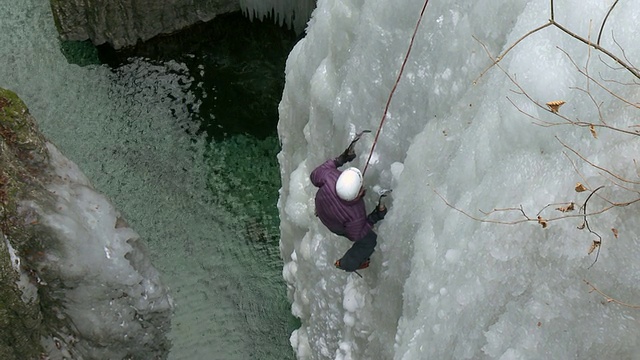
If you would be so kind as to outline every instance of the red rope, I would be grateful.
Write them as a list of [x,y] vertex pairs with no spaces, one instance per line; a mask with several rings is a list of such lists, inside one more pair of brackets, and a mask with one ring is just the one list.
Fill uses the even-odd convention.
[[404,60],[400,69],[400,71],[388,98],[383,115],[376,133],[372,147],[363,171],[362,173],[364,177],[373,153],[374,149],[376,145],[383,125],[386,119],[386,116],[394,93],[397,87],[404,70],[406,64],[413,46],[414,40],[416,35],[424,13],[429,0],[425,0],[425,2],[421,11],[418,21],[416,25]]

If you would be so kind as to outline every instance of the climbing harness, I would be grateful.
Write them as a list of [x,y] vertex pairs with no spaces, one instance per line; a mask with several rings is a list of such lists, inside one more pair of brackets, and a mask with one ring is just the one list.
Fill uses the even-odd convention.
[[367,160],[364,169],[362,173],[364,177],[370,161],[373,154],[374,149],[377,143],[381,129],[386,119],[386,116],[394,93],[397,87],[412,49],[413,43],[425,11],[427,5],[429,0],[425,0],[424,4],[421,11],[418,21],[416,25],[406,54],[402,64],[397,78],[391,91],[387,101],[383,115],[378,128]]

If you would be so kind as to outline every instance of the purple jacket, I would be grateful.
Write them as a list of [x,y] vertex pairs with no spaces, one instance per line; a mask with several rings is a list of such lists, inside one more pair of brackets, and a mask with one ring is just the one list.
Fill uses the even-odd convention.
[[352,241],[356,241],[362,239],[372,228],[372,224],[368,222],[364,201],[361,197],[351,201],[345,201],[339,198],[335,188],[337,180],[341,173],[337,168],[336,159],[331,159],[314,169],[310,176],[311,181],[318,189],[315,199],[316,213],[320,220],[329,230],[338,235],[346,237]]

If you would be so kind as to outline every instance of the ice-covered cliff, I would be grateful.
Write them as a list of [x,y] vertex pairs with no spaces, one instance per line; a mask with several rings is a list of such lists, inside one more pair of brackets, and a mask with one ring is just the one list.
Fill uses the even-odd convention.
[[[394,188],[387,218],[378,226],[379,241],[369,269],[362,271],[363,278],[336,270],[332,265],[350,245],[348,241],[328,232],[314,216],[313,198],[316,190],[307,179],[314,167],[342,152],[356,131],[378,127],[423,6],[423,0],[380,1],[320,0],[309,23],[307,35],[290,54],[286,70],[286,86],[280,106],[281,170],[283,185],[279,204],[281,219],[281,250],[293,313],[302,320],[302,326],[290,336],[299,359],[634,359],[640,351],[640,312],[617,301],[638,304],[640,264],[638,208],[637,123],[639,106],[637,26],[640,10],[633,2],[584,0],[556,2],[552,13],[549,0],[429,2],[365,177],[368,208],[373,206],[376,188]],[[369,136],[358,144],[355,166],[364,167],[375,137]],[[553,15],[556,22],[518,41],[530,31],[548,23]],[[498,65],[485,72],[495,57],[508,50]],[[565,101],[556,114],[545,103]],[[574,190],[579,181],[588,189],[582,193]]]
[[144,243],[105,196],[97,192],[77,166],[69,160],[41,135],[25,104],[11,91],[0,89],[0,222],[2,265],[2,289],[0,296],[2,302],[0,354],[3,359],[134,359],[166,359],[169,347],[167,336],[172,306],[168,290],[161,281],[157,271],[151,263]]

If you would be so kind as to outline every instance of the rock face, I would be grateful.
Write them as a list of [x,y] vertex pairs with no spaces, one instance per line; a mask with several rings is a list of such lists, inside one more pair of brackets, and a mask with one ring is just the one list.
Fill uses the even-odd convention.
[[127,224],[107,198],[96,191],[81,171],[40,134],[24,103],[12,92],[0,88],[0,360],[55,359],[165,359],[168,353],[169,343],[165,335],[170,326],[171,300],[146,252],[145,244]]
[[65,40],[85,40],[89,39],[96,45],[108,43],[116,49],[133,46],[140,40],[145,41],[157,35],[171,33],[201,21],[209,21],[217,15],[240,10],[239,0],[83,0],[50,0],[55,22],[61,37]]

